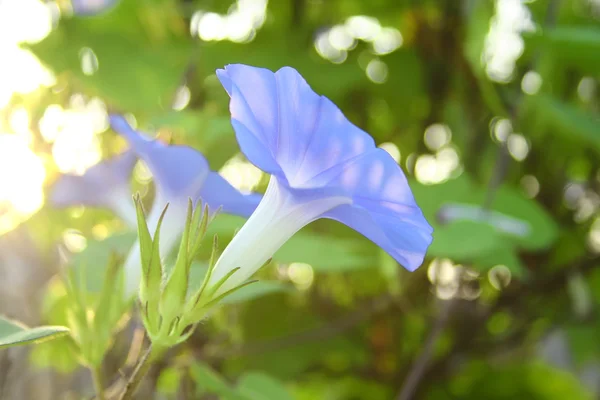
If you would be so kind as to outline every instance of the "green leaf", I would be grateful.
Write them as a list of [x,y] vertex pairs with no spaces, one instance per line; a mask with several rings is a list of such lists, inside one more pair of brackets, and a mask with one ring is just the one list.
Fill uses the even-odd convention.
[[262,372],[246,372],[240,379],[237,386],[239,392],[254,400],[292,400],[292,397],[281,382],[274,378]]
[[109,263],[106,269],[106,273],[101,292],[95,308],[94,323],[95,329],[102,329],[106,332],[111,332],[114,328],[113,324],[116,322],[113,318],[119,318],[124,310],[122,309],[123,299],[123,284],[122,261],[118,257],[114,256]]
[[192,366],[190,371],[192,377],[196,383],[198,390],[198,394],[211,393],[219,395],[222,400],[251,400],[241,395],[232,388],[229,385],[222,377],[209,367],[206,365],[197,363]]
[[597,25],[593,26],[581,26],[558,26],[541,33],[525,35],[526,40],[531,44],[545,46],[547,51],[555,55],[560,62],[589,72],[596,73],[600,67],[600,30]]
[[172,396],[176,395],[182,378],[183,372],[180,368],[172,367],[167,367],[161,371],[160,375],[157,380],[157,391],[161,394],[165,396]]
[[[318,93],[323,93],[334,97],[342,95],[345,89],[369,82],[356,63],[333,64],[318,57],[307,57],[306,52],[297,52],[289,51],[291,45],[295,43],[294,38],[283,35],[279,35],[272,31],[270,33],[265,30],[258,35],[251,45],[222,42],[217,45],[211,43],[205,44],[202,48],[199,63],[202,70],[212,74],[217,69],[231,63],[242,63],[250,65],[256,65],[275,70],[287,65],[292,66],[302,73],[305,78]],[[407,80],[413,86],[418,79]],[[397,93],[398,97],[406,97],[407,93]],[[335,76],[335,81],[329,78]]]
[[564,399],[583,400],[592,400],[592,396],[578,378],[568,371],[561,370],[537,361],[528,361],[508,362],[493,364],[483,360],[472,360],[465,364],[460,372],[456,374],[445,395],[434,397],[432,392],[424,398],[434,398],[447,399],[449,390],[453,394],[452,398],[467,399],[481,399],[492,400],[515,399],[560,400]]
[[480,190],[464,172],[459,178],[452,179],[440,184],[434,185],[425,185],[415,181],[410,182],[410,186],[417,202],[430,223],[435,224],[437,220],[437,214],[439,210],[445,203],[454,202],[473,202],[474,198],[473,194]]
[[70,336],[64,336],[51,341],[44,342],[33,347],[30,354],[30,360],[33,365],[39,368],[51,368],[65,374],[73,373],[80,365],[81,358],[76,345]]
[[208,226],[206,235],[212,238],[215,234],[219,236],[220,241],[223,239],[229,239],[233,237],[235,231],[241,228],[245,224],[246,219],[238,216],[221,213],[216,216],[216,217]]
[[[267,372],[274,377],[287,381],[293,381],[305,371],[323,364],[324,360],[334,360],[337,368],[342,365],[348,368],[363,366],[370,357],[368,349],[355,341],[347,335],[337,335],[332,337],[325,337],[321,340],[293,343],[288,346],[261,349],[259,353],[252,353],[228,359],[226,365],[230,373],[238,373],[242,376],[245,371],[259,370]],[[246,343],[278,342],[279,338],[292,337],[309,331],[318,330],[331,324],[331,320],[322,319],[315,313],[308,313],[294,306],[295,302],[291,301],[281,294],[275,294],[271,297],[262,297],[246,304],[240,318],[236,323],[240,330],[240,334]],[[260,321],[265,323],[256,323]]]
[[[475,258],[506,248],[510,244],[530,250],[546,248],[556,240],[558,232],[558,226],[547,212],[534,200],[526,198],[517,190],[509,186],[502,186],[497,191],[489,214],[477,213],[487,196],[487,188],[475,185],[464,172],[460,177],[438,185],[423,185],[416,183],[411,184],[418,204],[422,207],[424,214],[434,228],[434,240],[428,253],[431,255],[448,257],[471,261]],[[453,209],[462,208],[466,211],[448,213]]]
[[535,105],[537,110],[550,127],[558,133],[569,139],[577,138],[583,142],[593,146],[600,151],[600,117],[586,112],[576,107],[558,100],[550,96],[541,94],[532,97],[531,100]]
[[[547,211],[537,202],[522,195],[520,191],[506,185],[499,188],[496,194],[492,209],[516,219],[525,222],[529,225],[529,229],[528,234],[522,236],[506,234],[504,236],[510,239],[520,247],[529,250],[537,250],[546,248],[556,241],[558,236],[559,228],[557,224]],[[478,198],[483,202],[484,196],[482,195]]]
[[334,272],[354,270],[374,267],[377,263],[377,258],[375,254],[369,252],[369,246],[368,241],[345,238],[341,238],[319,234],[313,232],[305,231],[296,234],[277,251],[273,257],[277,262],[285,263],[300,262],[310,264],[316,271],[329,272]]
[[447,224],[435,227],[433,235],[434,240],[428,251],[428,255],[436,257],[446,257],[459,260],[471,260],[494,251],[502,240],[502,238],[491,225],[472,221],[455,221]]
[[110,264],[110,258],[111,254],[116,254],[120,256],[124,256],[129,252],[137,237],[134,232],[122,232],[110,236],[102,240],[98,240],[88,239],[87,246],[81,253],[74,254],[70,264],[73,266],[76,277],[75,283],[79,282],[81,273],[85,277],[86,289],[90,292],[101,292],[106,271],[106,267]]
[[[71,75],[87,95],[96,95],[111,105],[130,112],[161,110],[171,102],[173,94],[180,83],[190,56],[191,41],[168,39],[156,40],[139,34],[141,29],[123,32],[123,27],[133,28],[137,15],[121,15],[121,19],[111,17],[120,13],[110,13],[110,18],[100,18],[90,21],[63,19],[58,27],[42,42],[30,46],[35,55],[57,74],[67,73]],[[82,69],[82,54],[86,53],[95,55],[98,67],[93,73]]]
[[69,328],[62,326],[43,326],[30,328],[17,322],[0,317],[0,349],[2,348],[44,342],[42,341],[50,340],[64,336],[69,333]]

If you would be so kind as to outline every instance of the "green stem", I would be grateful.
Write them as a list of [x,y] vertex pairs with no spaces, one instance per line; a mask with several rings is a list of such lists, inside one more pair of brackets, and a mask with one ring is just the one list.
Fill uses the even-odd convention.
[[146,374],[151,366],[151,357],[153,349],[151,344],[142,356],[138,362],[123,391],[119,397],[119,400],[128,400],[132,399],[135,392],[139,386],[143,378]]
[[101,370],[101,366],[95,366],[90,368],[96,395],[96,400],[106,400],[106,395],[105,397],[103,378]]

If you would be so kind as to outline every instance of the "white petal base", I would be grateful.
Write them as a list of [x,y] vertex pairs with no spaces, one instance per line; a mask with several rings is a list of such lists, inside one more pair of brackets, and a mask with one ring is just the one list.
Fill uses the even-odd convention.
[[285,187],[278,183],[276,176],[272,176],[267,190],[262,200],[255,211],[226,248],[216,263],[208,285],[213,285],[235,268],[240,268],[219,289],[216,295],[223,293],[241,284],[249,278],[288,240],[298,231],[307,224],[319,218],[326,212],[340,205],[351,203],[351,198],[339,196],[330,196],[314,197],[309,200],[302,200],[297,198]]

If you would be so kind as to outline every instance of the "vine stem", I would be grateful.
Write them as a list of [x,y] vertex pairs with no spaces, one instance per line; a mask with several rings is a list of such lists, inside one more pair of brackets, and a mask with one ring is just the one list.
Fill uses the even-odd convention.
[[144,377],[147,373],[151,366],[151,358],[153,350],[152,345],[149,345],[147,349],[143,354],[136,366],[132,374],[126,384],[124,389],[119,397],[119,400],[131,400],[133,396],[140,384]]
[[90,368],[91,373],[97,400],[106,400],[104,388],[104,382],[102,373],[101,366],[95,366]]
[[448,300],[444,300],[442,304],[433,326],[426,340],[422,350],[418,357],[413,364],[396,399],[397,400],[409,400],[413,398],[414,394],[417,389],[420,382],[425,373],[434,352],[434,348],[447,325],[455,300],[452,299]]

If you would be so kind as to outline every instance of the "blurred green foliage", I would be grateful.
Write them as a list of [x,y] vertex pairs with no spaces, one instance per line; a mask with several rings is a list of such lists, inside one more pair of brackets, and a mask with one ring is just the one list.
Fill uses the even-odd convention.
[[[594,0],[403,0],[272,0],[267,4],[264,24],[244,43],[202,40],[204,12],[226,14],[235,1],[189,0],[121,0],[108,12],[86,17],[63,15],[47,38],[28,47],[56,75],[56,85],[33,95],[15,96],[0,117],[23,105],[36,123],[52,103],[69,109],[75,95],[103,100],[108,110],[134,114],[140,128],[201,150],[217,170],[239,152],[228,117],[227,98],[213,72],[228,63],[244,63],[274,69],[287,65],[297,68],[315,90],[334,100],[351,120],[397,154],[420,206],[435,229],[434,240],[424,265],[414,274],[405,271],[358,234],[330,220],[316,221],[289,241],[258,276],[263,282],[250,286],[212,315],[176,353],[165,356],[154,375],[161,398],[285,399],[366,400],[409,399],[588,399],[598,395],[599,387],[584,383],[582,376],[600,365],[599,327],[600,177],[600,4]],[[135,237],[108,213],[95,210],[56,211],[47,205],[24,223],[50,257],[66,229],[77,229],[87,240],[87,247],[70,258],[73,268],[86,268],[88,290],[99,291],[110,251],[126,253]],[[331,47],[338,41],[328,29],[345,25],[354,16],[375,17],[378,25],[401,33],[399,47],[378,55],[375,39],[353,40],[349,50]],[[69,372],[76,364],[67,358],[68,340],[64,339],[37,347],[31,360]],[[65,324],[66,294],[50,282],[44,314],[48,324]],[[51,146],[32,122],[36,152],[46,159],[49,186],[58,173]],[[226,243],[244,219],[221,215],[209,226]],[[99,136],[104,157],[116,153],[124,143],[108,130]],[[149,203],[153,189],[138,171],[135,186]],[[567,352],[555,357],[557,344],[546,340],[554,332],[562,332]],[[191,268],[199,283],[204,273],[208,249]],[[255,189],[264,191],[267,180],[263,175]],[[127,351],[121,343],[114,351]]]
[[23,325],[17,322],[11,321],[0,317],[0,348],[3,348],[11,346],[22,345],[33,343],[37,343],[67,335],[69,331],[67,328],[59,326],[47,326],[32,328]]

